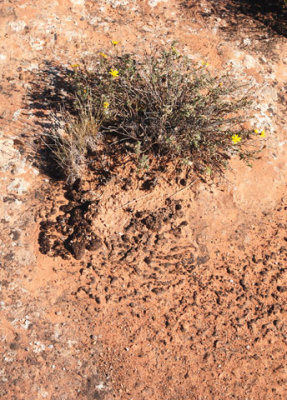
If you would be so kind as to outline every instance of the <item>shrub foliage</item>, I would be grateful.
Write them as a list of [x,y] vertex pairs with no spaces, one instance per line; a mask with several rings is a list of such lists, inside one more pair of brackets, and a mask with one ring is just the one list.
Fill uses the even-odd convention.
[[216,77],[209,72],[208,64],[203,62],[198,66],[186,57],[180,55],[173,45],[168,51],[162,51],[140,58],[132,54],[127,54],[111,56],[101,53],[95,66],[92,71],[77,65],[72,66],[73,71],[70,75],[70,83],[74,90],[72,94],[73,108],[63,112],[62,130],[55,129],[46,141],[59,168],[70,181],[78,177],[91,159],[101,157],[103,150],[119,159],[127,155],[136,161],[139,167],[148,168],[151,161],[162,165],[181,162],[192,167],[198,173],[223,171],[229,158],[237,152],[243,158],[249,158],[252,154],[250,147],[245,145],[252,132],[245,127],[246,113],[250,108],[250,88],[242,83],[235,82],[228,73]]

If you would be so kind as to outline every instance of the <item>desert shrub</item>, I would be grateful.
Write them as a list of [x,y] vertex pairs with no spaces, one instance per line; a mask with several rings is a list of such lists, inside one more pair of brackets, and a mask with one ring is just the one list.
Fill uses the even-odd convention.
[[136,162],[138,166],[148,168],[152,161],[160,165],[182,163],[192,167],[197,173],[214,172],[222,172],[231,156],[237,153],[242,158],[249,158],[253,153],[246,144],[251,135],[251,130],[244,126],[251,103],[249,86],[234,81],[228,73],[214,76],[209,71],[207,63],[203,62],[198,66],[186,57],[180,55],[173,45],[168,51],[164,50],[141,58],[131,54],[108,56],[104,52],[100,54],[93,70],[75,65],[69,79],[74,90],[72,94],[74,101],[74,109],[64,113],[61,130],[56,129],[49,136],[48,144],[58,168],[62,170],[65,176],[70,180],[77,178],[91,158],[98,158],[105,151],[118,160],[127,155]]
[[[52,131],[44,134],[44,142],[45,146],[49,151],[49,169],[53,176],[64,178],[71,182],[80,177],[84,170],[88,161],[88,155],[97,147],[97,135],[98,131],[97,123],[87,109],[81,109],[76,118],[72,116],[63,108],[60,119],[52,114],[53,124]],[[52,171],[54,167],[57,171]]]

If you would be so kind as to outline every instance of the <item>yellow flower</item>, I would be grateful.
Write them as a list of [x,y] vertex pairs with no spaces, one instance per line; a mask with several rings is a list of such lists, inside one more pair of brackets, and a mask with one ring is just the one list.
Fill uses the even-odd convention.
[[109,106],[109,102],[105,101],[103,104],[104,109],[107,109]]
[[80,65],[78,64],[73,64],[72,63],[71,68],[75,69],[80,67]]
[[115,46],[120,42],[118,41],[112,40],[112,44]]
[[108,58],[108,54],[107,56],[106,54],[102,52],[101,51],[100,56],[106,59]]
[[171,49],[172,50],[172,54],[178,56],[181,54],[179,52],[173,45]]
[[265,137],[266,135],[264,128],[261,132],[257,129],[254,129],[254,133],[257,134],[259,134],[260,137]]
[[118,76],[119,72],[119,71],[115,69],[111,69],[109,72],[110,75],[115,78],[116,77]]
[[238,134],[234,134],[232,137],[232,142],[235,144],[239,143],[242,139]]
[[212,170],[211,167],[207,166],[206,169],[206,174],[210,176],[212,174]]
[[202,60],[201,62],[202,66],[207,66],[205,67],[209,66],[209,63]]
[[221,82],[220,81],[219,86],[223,86],[223,83]]

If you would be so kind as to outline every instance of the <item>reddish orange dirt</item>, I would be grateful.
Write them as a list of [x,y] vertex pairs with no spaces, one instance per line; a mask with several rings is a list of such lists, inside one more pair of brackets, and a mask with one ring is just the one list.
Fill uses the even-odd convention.
[[[93,399],[112,400],[287,400],[286,352],[287,348],[287,230],[286,165],[287,45],[286,38],[272,33],[261,23],[241,14],[238,30],[233,23],[236,16],[217,14],[209,1],[200,2],[109,0],[64,0],[46,1],[1,1],[0,8],[0,220],[1,224],[0,239],[0,398],[7,400],[88,400]],[[237,79],[252,81],[257,105],[255,120],[250,124],[266,131],[266,138],[256,138],[263,151],[251,167],[234,158],[224,177],[211,181],[185,176],[183,170],[178,176],[141,172],[136,178],[128,162],[100,179],[90,172],[71,188],[36,169],[40,162],[34,141],[41,137],[49,110],[45,93],[36,100],[29,96],[36,82],[55,77],[55,68],[83,62],[91,66],[99,51],[149,51],[155,46],[165,46],[175,40],[180,52],[190,55],[195,62],[208,61],[212,72],[229,68]],[[110,44],[112,39],[120,42],[116,48]]]

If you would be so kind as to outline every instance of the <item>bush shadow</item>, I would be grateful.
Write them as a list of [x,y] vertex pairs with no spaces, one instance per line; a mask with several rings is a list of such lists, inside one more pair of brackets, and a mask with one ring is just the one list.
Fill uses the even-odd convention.
[[[36,72],[30,82],[30,89],[26,97],[26,109],[33,110],[33,114],[36,118],[35,125],[39,127],[41,133],[34,141],[36,152],[36,162],[35,164],[40,171],[55,180],[65,180],[66,178],[58,164],[51,149],[55,144],[54,139],[56,136],[54,134],[61,125],[64,120],[64,115],[68,115],[73,117],[78,115],[79,111],[75,105],[75,97],[77,90],[74,77],[76,73],[76,68],[68,68],[55,63],[46,61],[41,70]],[[105,152],[105,158],[110,161],[108,171],[104,165],[93,165],[93,159],[90,163],[90,168],[99,178],[99,184],[105,184],[110,178],[111,172],[119,162],[122,154],[118,154],[118,149],[115,149],[111,146],[105,146],[94,154],[90,153],[92,157],[100,159],[101,153]]]
[[[250,26],[250,31],[257,31],[262,23],[267,29],[269,36],[280,36],[287,37],[287,3],[283,0],[228,0],[207,0],[207,5],[210,7],[206,10],[202,10],[200,13],[203,18],[208,18],[212,16],[216,16],[223,19],[227,22],[226,26],[220,28],[223,32],[234,34],[238,33],[246,23],[246,17],[252,18],[253,22],[257,23]],[[191,0],[182,1],[182,6],[187,9],[192,9],[198,6],[198,2]]]
[[56,64],[51,62],[46,61],[40,71],[35,72],[30,84],[30,88],[26,97],[27,101],[27,109],[32,110],[35,117],[35,125],[39,127],[41,133],[34,141],[37,157],[36,165],[40,170],[43,173],[54,179],[59,180],[63,179],[61,171],[56,168],[51,151],[44,144],[45,139],[51,130],[55,129],[56,119],[50,116],[59,114],[64,107],[66,109],[73,114],[73,94],[75,90],[70,78],[74,74],[73,70]]

